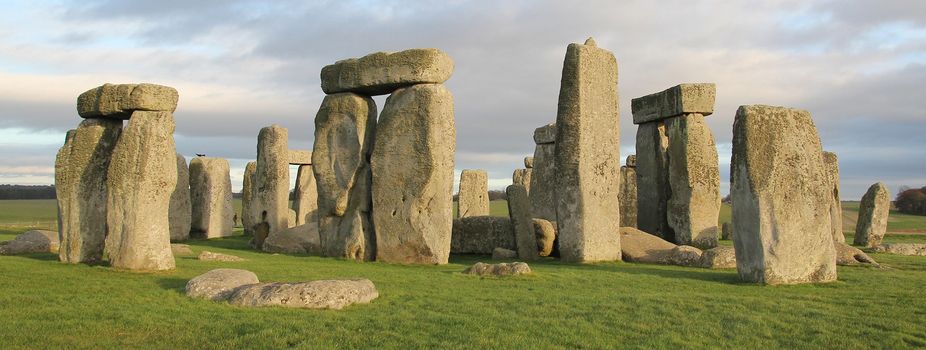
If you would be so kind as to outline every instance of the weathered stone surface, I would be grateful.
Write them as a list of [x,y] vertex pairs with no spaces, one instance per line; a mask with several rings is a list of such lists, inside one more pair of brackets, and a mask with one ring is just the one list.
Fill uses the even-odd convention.
[[533,157],[529,156],[524,158],[524,164],[527,169],[533,168],[533,161],[534,161]]
[[512,183],[514,184],[523,186],[527,191],[530,195],[530,184],[532,176],[532,171],[531,167],[526,169],[515,169],[512,176]]
[[230,236],[233,234],[234,220],[234,210],[232,199],[229,164],[225,158],[197,157],[191,161],[189,170],[190,182],[190,195],[192,207],[192,222],[191,226],[192,234],[201,238],[214,238]]
[[449,259],[452,219],[452,193],[455,145],[456,137],[453,112],[453,96],[443,85],[423,84],[397,90],[388,98],[381,114],[371,161],[373,176],[373,221],[375,226],[377,251],[376,261],[403,263],[445,264]]
[[272,253],[297,254],[318,254],[322,252],[319,235],[318,226],[316,223],[310,223],[289,228],[276,232],[264,241],[262,248],[265,252]]
[[735,250],[733,247],[723,246],[719,246],[711,249],[704,250],[701,256],[701,266],[706,268],[719,269],[736,269],[736,263]]
[[830,182],[832,193],[829,210],[830,214],[831,230],[834,242],[845,242],[845,237],[843,231],[842,212],[840,194],[840,184],[838,158],[835,153],[823,151],[823,158],[826,169],[827,176]]
[[13,240],[5,242],[0,242],[0,255],[13,255],[35,253],[57,253],[59,249],[59,241],[58,232],[42,230],[30,230],[16,236]]
[[670,250],[667,259],[668,264],[672,265],[694,267],[701,267],[702,251],[695,247],[684,245],[679,245]]
[[473,216],[478,216],[489,215],[488,178],[486,171],[481,169],[465,169],[461,172],[458,201],[458,218]]
[[569,44],[564,62],[559,98],[556,126],[557,130],[555,158],[557,172],[555,193],[560,255],[562,260],[572,262],[587,262],[617,260],[621,258],[620,239],[615,233],[619,230],[620,210],[618,197],[619,191],[619,120],[617,82],[617,61],[611,52],[598,48],[589,40],[589,45]]
[[836,264],[848,266],[865,264],[869,264],[875,266],[880,266],[878,263],[864,252],[843,242],[834,242],[834,244],[836,255]]
[[175,111],[179,97],[178,93],[175,88],[153,84],[105,84],[82,93],[77,100],[77,110],[79,115],[84,118],[99,118],[128,119],[134,111],[163,111],[171,113]]
[[173,133],[175,125],[171,112],[156,112],[136,111],[132,115],[113,152],[107,176],[107,223],[109,231],[105,241],[110,263],[113,267],[134,270],[169,270],[174,268],[175,264],[170,247],[169,208],[170,198],[177,181],[177,162]]
[[292,149],[288,151],[288,161],[290,165],[312,165],[312,152],[305,150],[292,150]]
[[202,251],[197,257],[198,260],[207,261],[232,262],[238,262],[245,260],[237,256],[226,254],[207,251]]
[[525,274],[530,274],[531,270],[527,263],[521,262],[504,263],[494,264],[487,264],[480,262],[478,262],[462,272],[466,274],[481,276],[495,276],[499,277],[520,275]]
[[189,245],[185,244],[180,244],[172,243],[171,245],[171,249],[172,253],[174,256],[185,255],[194,255],[194,253]]
[[556,221],[555,193],[557,173],[555,159],[555,143],[536,144],[534,157],[535,159],[535,167],[531,169],[530,187],[530,193],[531,209],[535,218],[542,218],[551,221]]
[[556,138],[557,128],[555,123],[549,123],[549,124],[536,128],[534,132],[533,137],[535,144],[551,144],[556,142]]
[[379,294],[373,283],[367,279],[355,279],[353,280],[323,280],[294,283],[263,283],[247,285],[237,288],[228,299],[229,303],[240,306],[253,307],[279,306],[293,308],[320,309],[332,309],[339,310],[353,304],[366,304],[377,298]]
[[637,227],[637,175],[634,167],[624,166],[620,168],[620,190],[619,194],[620,212],[620,227]]
[[733,203],[733,231],[739,277],[745,281],[766,284],[789,284],[834,281],[837,277],[835,252],[830,226],[830,187],[823,162],[821,143],[810,113],[802,110],[758,105],[740,106],[735,117],[733,139],[733,156],[731,166],[731,191]]
[[122,122],[117,120],[86,119],[82,121],[74,132],[69,132],[65,143],[58,152],[55,165],[55,181],[59,219],[57,228],[61,238],[59,253],[59,260],[66,263],[92,263],[100,261],[103,255],[104,241],[107,234],[107,173],[115,147],[123,129]]
[[295,226],[307,224],[311,223],[317,226],[318,221],[318,192],[312,165],[299,165],[297,172],[296,184],[294,191],[293,210],[295,213]]
[[620,235],[622,255],[623,260],[630,262],[659,263],[663,264],[667,263],[668,254],[676,245],[661,238],[631,227],[621,227],[619,231]]
[[534,260],[539,256],[538,251],[538,246],[531,212],[530,211],[530,204],[526,190],[521,185],[511,185],[506,188],[507,202],[512,228],[515,235],[516,245],[519,258],[525,260]]
[[859,211],[854,240],[854,244],[869,247],[874,247],[880,245],[887,229],[887,224],[891,202],[889,193],[884,183],[879,182],[870,186],[863,197],[859,206]]
[[732,223],[728,222],[724,222],[722,225],[721,232],[721,239],[724,240],[732,240],[733,238],[732,227]]
[[547,220],[535,218],[532,220],[533,228],[539,256],[549,256],[553,252],[556,235],[556,228],[555,224]]
[[628,155],[625,161],[625,166],[630,167],[636,167],[636,155]]
[[916,256],[926,256],[926,244],[914,243],[887,243],[889,244],[884,244],[871,248],[873,251],[881,253],[887,253],[899,255]]
[[704,121],[704,117],[699,114],[686,114],[666,119],[666,133],[669,139],[668,155],[669,159],[669,182],[671,194],[667,203],[668,222],[675,234],[675,243],[705,248],[717,246],[718,232],[717,226],[721,204],[720,187],[720,178],[717,149],[712,133]]
[[510,219],[508,217],[492,216],[472,216],[453,220],[452,225],[451,253],[456,254],[491,254],[494,248],[499,247],[512,250],[516,249],[516,242]]
[[634,124],[641,124],[655,121],[684,114],[700,114],[706,116],[713,113],[716,93],[715,83],[695,83],[693,84],[681,84],[660,92],[642,97],[632,99],[631,105]]
[[449,79],[454,69],[454,62],[446,53],[438,49],[411,49],[392,53],[378,52],[356,59],[346,59],[324,67],[321,72],[321,88],[327,95],[342,92],[354,92],[366,95],[379,95],[388,94],[398,89],[417,84],[436,83],[442,83]]
[[296,226],[296,214],[295,210],[291,209],[288,209],[287,224],[287,228],[290,228]]
[[376,132],[376,105],[370,97],[349,93],[342,93],[325,96],[315,120],[315,143],[313,153],[313,170],[318,183],[318,200],[319,234],[324,255],[366,261],[374,260],[376,254],[376,236],[371,218],[372,214],[372,175],[369,162]]
[[258,277],[253,272],[239,269],[223,269],[211,270],[188,281],[185,288],[185,293],[188,297],[197,298],[201,298],[216,301],[226,300],[237,288],[248,285],[259,283]]
[[516,251],[499,247],[496,247],[492,252],[492,260],[507,259],[512,259],[517,258],[518,254]]
[[177,183],[171,195],[169,208],[170,234],[170,238],[172,242],[184,241],[188,239],[190,234],[192,221],[192,211],[190,181],[189,169],[185,157],[179,153],[176,155],[177,171]]
[[675,240],[675,234],[668,223],[667,209],[671,191],[669,183],[669,162],[667,150],[669,145],[664,122],[658,122],[638,125],[636,137],[636,158],[637,166],[635,170],[637,177],[637,228],[668,240]]
[[259,212],[255,212],[257,206],[253,204],[254,184],[257,162],[253,161],[247,163],[244,171],[242,184],[241,215],[241,222],[246,236],[253,236],[253,228],[260,220]]
[[257,235],[258,225],[266,224],[260,228],[270,235],[277,231],[291,227],[289,217],[289,165],[288,130],[275,124],[271,126],[262,128],[258,136],[257,157],[257,163],[253,182],[250,206],[257,220],[250,223],[255,234],[254,244],[258,250],[262,246],[263,240]]

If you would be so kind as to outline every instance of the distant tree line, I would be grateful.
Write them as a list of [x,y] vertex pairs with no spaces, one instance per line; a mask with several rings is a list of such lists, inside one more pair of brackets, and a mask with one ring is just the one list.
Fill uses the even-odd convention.
[[56,199],[55,185],[20,185],[0,184],[0,199],[4,200],[15,199]]
[[902,186],[897,195],[895,201],[895,206],[899,212],[907,214],[920,215],[926,215],[926,187],[924,187],[917,189],[906,186]]

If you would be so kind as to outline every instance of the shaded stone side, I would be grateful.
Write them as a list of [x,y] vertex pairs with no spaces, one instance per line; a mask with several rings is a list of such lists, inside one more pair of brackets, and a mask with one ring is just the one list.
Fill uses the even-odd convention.
[[533,168],[528,168],[526,169],[515,169],[512,175],[512,183],[518,185],[524,186],[530,196],[530,183],[532,178],[532,174]]
[[620,190],[618,176],[620,161],[618,96],[617,89],[617,62],[612,53],[596,47],[590,38],[585,45],[569,44],[564,62],[558,105],[555,159],[557,172],[555,193],[560,259],[572,262],[586,262],[620,260],[621,255],[619,235],[615,234],[619,230],[620,210],[618,196]]
[[840,194],[840,187],[838,157],[835,153],[823,151],[823,156],[824,162],[832,191],[832,193],[829,210],[830,214],[831,230],[834,242],[845,243],[845,237],[843,232],[842,213]]
[[387,100],[380,118],[371,161],[373,177],[373,214],[376,237],[376,261],[397,263],[446,264],[449,256],[452,222],[452,196],[454,160],[456,135],[454,121],[453,96],[444,86],[435,84],[421,84],[395,91]]
[[461,171],[458,201],[458,217],[461,218],[471,216],[480,216],[489,215],[488,180],[486,171],[481,169],[465,169]]
[[191,201],[189,169],[185,157],[178,153],[176,157],[177,169],[177,184],[171,195],[169,216],[170,224],[170,235],[172,243],[187,240],[190,235],[192,219],[192,206]]
[[59,260],[66,263],[93,263],[102,260],[105,238],[107,234],[107,214],[109,207],[107,203],[107,173],[114,150],[123,131],[122,120],[87,119],[82,121],[76,130],[69,134],[56,159],[55,172],[57,202],[60,218],[58,223],[60,239]]
[[516,242],[516,246],[519,258],[525,260],[535,260],[539,255],[532,216],[530,212],[530,205],[527,193],[523,186],[517,185],[509,185],[506,190],[508,201],[509,215]]
[[731,191],[733,203],[733,236],[738,274],[743,281],[767,284],[790,284],[834,281],[837,277],[835,250],[830,229],[829,202],[830,189],[824,165],[820,140],[809,112],[790,108],[753,105],[739,107],[736,114],[733,132],[733,155],[731,167]]
[[411,49],[392,53],[378,52],[358,58],[345,59],[324,67],[321,71],[321,88],[327,94],[331,94],[343,92],[353,92],[369,95],[380,95],[390,93],[397,89],[417,84],[434,83],[443,83],[450,77],[454,69],[454,62],[446,53],[438,49],[427,48],[425,49]]
[[718,222],[721,203],[719,170],[717,150],[713,136],[702,115],[698,114],[687,114],[666,120],[667,136],[669,140],[669,146],[667,150],[669,161],[669,182],[671,194],[667,203],[667,220],[675,235],[675,243],[681,245],[690,245],[703,249],[711,248],[717,246],[718,234]]
[[372,175],[369,163],[376,131],[376,105],[370,97],[349,93],[326,95],[315,118],[315,142],[313,152],[313,166],[318,188],[317,200],[319,223],[319,234],[323,255],[369,261],[376,258],[376,237],[372,221]]
[[[263,239],[277,231],[289,228],[289,187],[288,130],[277,125],[261,128],[258,138],[257,153],[257,164],[252,186],[252,200],[250,204],[254,210],[256,220],[251,224],[253,232],[261,231],[260,235],[255,234],[254,246],[259,249],[262,245]],[[258,230],[257,226],[261,226]]]
[[879,246],[886,232],[890,206],[890,195],[884,183],[879,182],[870,186],[863,197],[859,206],[859,211],[854,240],[854,244],[869,247]]
[[260,218],[259,213],[254,212],[257,206],[252,204],[254,200],[253,197],[254,179],[256,175],[256,161],[252,161],[247,163],[244,171],[242,183],[241,222],[244,229],[244,234],[247,236],[253,235],[253,227],[258,223]]
[[177,182],[176,153],[173,135],[175,125],[171,112],[144,112],[138,111],[133,113],[113,152],[107,179],[108,192],[107,196],[109,233],[105,240],[110,263],[113,267],[134,270],[169,270],[174,268],[175,264],[170,245],[169,218],[169,208],[170,198]]
[[668,179],[669,166],[667,150],[669,143],[664,124],[660,122],[638,125],[636,137],[636,164],[637,186],[637,226],[640,230],[670,241],[675,240],[675,234],[668,223],[666,211],[671,194],[671,190]]
[[534,168],[531,168],[530,191],[531,210],[535,218],[540,218],[551,221],[556,221],[556,209],[554,204],[555,180],[557,175],[555,159],[555,144],[553,143],[535,145]]
[[297,170],[297,174],[296,183],[294,191],[293,207],[296,217],[295,226],[311,223],[318,224],[318,197],[317,186],[312,165],[300,165]]
[[637,177],[635,168],[625,166],[620,168],[620,191],[619,195],[620,211],[620,226],[637,228]]
[[516,244],[514,235],[509,217],[491,216],[472,216],[453,220],[451,247],[451,253],[456,254],[492,254],[495,248],[500,248],[512,250],[516,249]]
[[232,196],[228,161],[224,158],[196,157],[191,160],[190,167],[190,194],[192,206],[192,222],[191,226],[192,234],[200,238],[212,238],[232,236],[234,224],[234,208],[232,204]]

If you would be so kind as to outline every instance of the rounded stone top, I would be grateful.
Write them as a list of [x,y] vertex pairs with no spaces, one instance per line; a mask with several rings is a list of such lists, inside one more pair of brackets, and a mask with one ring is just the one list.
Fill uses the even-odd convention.
[[597,47],[596,41],[591,37],[590,37],[585,41],[584,45]]

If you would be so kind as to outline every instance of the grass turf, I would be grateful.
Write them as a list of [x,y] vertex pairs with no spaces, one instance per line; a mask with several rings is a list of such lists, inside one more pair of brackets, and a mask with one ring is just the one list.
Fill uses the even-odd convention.
[[[735,270],[713,270],[616,262],[586,265],[563,264],[551,259],[531,263],[534,275],[508,279],[477,278],[460,274],[465,267],[488,257],[452,256],[450,264],[441,266],[409,266],[355,262],[319,257],[264,254],[249,249],[245,237],[189,241],[195,253],[206,250],[238,255],[248,260],[240,263],[203,262],[190,257],[177,257],[176,271],[148,274],[118,271],[106,266],[63,265],[51,254],[0,257],[0,348],[316,348],[711,348],[914,348],[926,346],[926,258],[876,254],[872,256],[889,268],[839,267],[839,281],[831,284],[765,287],[739,283]],[[355,305],[341,311],[298,310],[278,308],[249,309],[184,297],[183,290],[186,280],[218,267],[251,269],[264,281],[299,281],[328,278],[370,278],[380,291],[380,298],[367,305]],[[11,239],[25,228],[0,228],[0,240]],[[889,239],[926,241],[923,235],[888,235]]]

